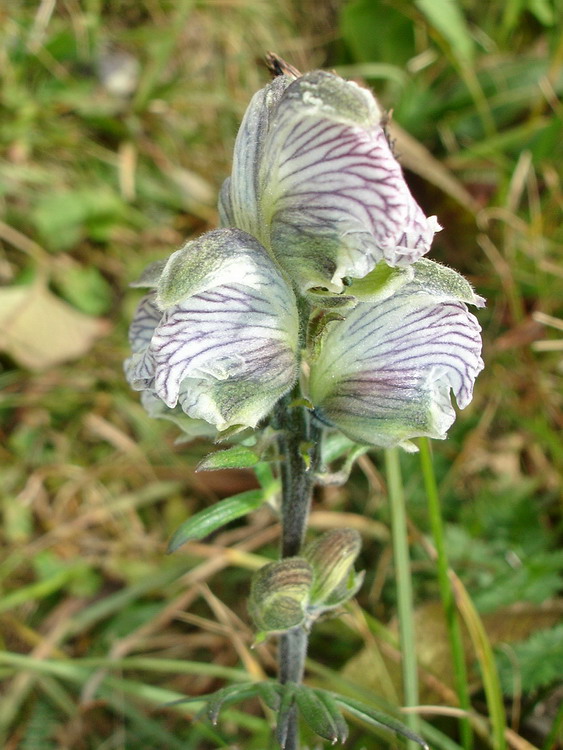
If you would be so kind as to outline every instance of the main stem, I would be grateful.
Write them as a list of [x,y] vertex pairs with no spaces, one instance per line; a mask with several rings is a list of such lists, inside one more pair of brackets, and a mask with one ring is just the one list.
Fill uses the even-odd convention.
[[[277,408],[276,421],[280,431],[279,446],[281,458],[282,501],[281,514],[282,526],[281,549],[281,558],[299,556],[305,536],[314,484],[314,471],[316,466],[320,435],[311,424],[308,410],[301,406],[290,406],[291,402],[300,396],[299,387],[295,391],[282,400]],[[290,682],[300,683],[303,677],[308,641],[308,633],[305,628],[299,627],[281,635],[279,646],[279,680],[282,684]],[[299,750],[298,715],[294,706],[290,715],[285,750]],[[307,443],[310,449],[307,460]]]

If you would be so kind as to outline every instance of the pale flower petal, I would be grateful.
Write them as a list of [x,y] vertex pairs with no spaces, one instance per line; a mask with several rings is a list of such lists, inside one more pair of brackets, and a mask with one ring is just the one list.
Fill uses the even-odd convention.
[[319,286],[337,294],[343,290],[345,277],[363,278],[381,260],[394,267],[414,263],[429,250],[434,234],[440,228],[435,217],[427,218],[411,195],[397,161],[393,155],[381,123],[381,112],[370,92],[329,73],[315,71],[295,80],[278,85],[275,81],[256,95],[251,104],[237,140],[230,192],[235,223],[258,237],[296,282],[302,294]]
[[217,230],[189,243],[170,258],[158,282],[157,290],[142,301],[131,327],[133,355],[126,363],[126,376],[134,389],[152,391],[172,410],[179,404],[188,417],[206,421],[221,430],[238,425],[253,427],[270,412],[277,400],[290,389],[296,378],[296,352],[298,344],[298,316],[293,292],[260,244],[240,230]]
[[389,447],[419,436],[443,439],[456,417],[449,395],[452,390],[461,409],[471,401],[474,380],[482,368],[480,328],[474,316],[468,312],[464,303],[456,300],[443,301],[418,288],[415,284],[408,284],[395,294],[376,304],[360,304],[343,320],[332,323],[328,328],[310,372],[310,397],[320,420],[338,428],[353,440],[382,447]]
[[294,79],[288,75],[278,76],[269,84],[254,95],[247,109],[239,130],[234,149],[232,175],[229,182],[223,185],[220,203],[221,220],[231,220],[235,226],[250,233],[263,243],[268,234],[261,212],[262,192],[263,188],[259,180],[259,168],[263,158],[269,160],[269,154],[265,154],[265,145],[273,114],[284,92]]
[[173,408],[169,408],[153,391],[146,390],[141,393],[141,402],[148,415],[153,418],[164,419],[173,423],[182,430],[182,435],[174,442],[179,443],[192,440],[199,437],[214,439],[217,437],[217,430],[206,421],[199,419],[193,419],[187,416],[180,406]]

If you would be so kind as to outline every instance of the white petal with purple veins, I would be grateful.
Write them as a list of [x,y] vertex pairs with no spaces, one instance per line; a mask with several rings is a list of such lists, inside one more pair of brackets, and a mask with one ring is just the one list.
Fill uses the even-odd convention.
[[[163,269],[157,284],[157,305],[163,310],[172,307],[189,296],[215,288],[225,283],[238,283],[250,288],[262,288],[270,282],[275,285],[283,282],[280,273],[263,247],[253,237],[239,229],[228,228],[211,231],[194,240],[187,242],[182,248],[171,255]],[[287,305],[282,305],[283,294],[278,294],[277,302],[285,309]]]
[[[342,290],[344,276],[363,277],[382,259],[390,266],[407,265],[417,260],[428,251],[434,234],[439,228],[435,217],[427,218],[411,195],[399,165],[392,153],[382,126],[379,108],[368,91],[333,75],[316,71],[294,81],[283,92],[270,123],[259,168],[260,221],[269,231],[269,237],[261,239],[296,281],[302,292],[319,285],[337,293]],[[252,203],[247,203],[240,210],[257,213]]]
[[233,209],[232,207],[230,186],[231,178],[227,177],[223,183],[220,191],[218,203],[218,209],[220,224],[221,227],[231,227],[235,226],[235,221]]
[[173,409],[167,407],[162,400],[151,391],[146,390],[141,393],[141,402],[144,408],[150,417],[155,418],[164,419],[172,422],[182,430],[183,435],[175,441],[178,443],[192,440],[198,437],[203,437],[213,439],[217,437],[217,430],[211,425],[203,420],[192,419],[185,414],[179,405]]
[[360,304],[342,321],[336,321],[329,326],[322,341],[320,352],[310,368],[310,396],[319,418],[336,427],[356,441],[386,447],[402,443],[419,435],[443,439],[455,418],[455,412],[451,404],[450,391],[454,393],[459,407],[464,408],[471,401],[474,380],[482,368],[480,328],[474,316],[468,312],[465,304],[456,300],[445,301],[434,298],[413,283],[404,287],[394,295],[376,304]]
[[232,175],[229,183],[223,185],[220,203],[221,220],[228,217],[238,227],[248,232],[263,242],[267,234],[261,214],[262,187],[259,182],[259,167],[263,157],[269,160],[269,155],[264,155],[265,140],[270,127],[272,114],[283,93],[294,79],[289,74],[277,77],[269,84],[254,95],[247,109],[238,133],[234,150]]
[[129,330],[129,342],[134,353],[141,353],[149,346],[152,336],[156,327],[160,321],[162,314],[155,303],[155,296],[153,292],[144,296],[138,306]]
[[298,344],[298,317],[294,295],[281,273],[258,242],[241,230],[217,230],[189,243],[170,258],[158,282],[157,292],[147,296],[140,304],[131,328],[133,354],[126,364],[126,376],[135,389],[153,391],[170,410],[178,404],[189,417],[205,421],[222,430],[235,425],[254,426],[269,413],[277,400],[290,389],[296,378],[296,352]]

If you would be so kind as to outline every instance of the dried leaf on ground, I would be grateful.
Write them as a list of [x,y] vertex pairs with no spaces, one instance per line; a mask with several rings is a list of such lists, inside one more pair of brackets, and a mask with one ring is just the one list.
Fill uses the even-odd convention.
[[41,370],[82,356],[89,350],[96,338],[107,332],[109,325],[107,321],[83,314],[54,295],[41,280],[31,284],[0,289],[0,350],[8,354],[21,366],[34,370]]

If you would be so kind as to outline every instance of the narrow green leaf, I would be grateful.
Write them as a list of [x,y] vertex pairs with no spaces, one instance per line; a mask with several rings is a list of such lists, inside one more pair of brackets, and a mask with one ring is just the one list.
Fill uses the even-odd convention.
[[228,523],[245,515],[261,506],[265,500],[265,494],[262,489],[247,491],[221,501],[191,517],[180,526],[170,540],[167,551],[170,553],[176,550],[185,543],[191,540],[201,539]]
[[430,750],[428,744],[420,737],[409,729],[403,724],[394,718],[363,703],[351,698],[344,696],[334,695],[336,702],[354,716],[366,722],[378,727],[386,729],[415,742],[426,750]]
[[18,589],[4,596],[0,604],[0,613],[14,608],[31,601],[42,600],[67,585],[72,577],[73,573],[71,568],[65,568],[55,572],[49,577]]
[[454,55],[460,60],[468,61],[473,59],[474,49],[473,39],[463,13],[457,0],[416,0],[416,5],[428,22],[449,44]]
[[300,714],[305,721],[309,726],[317,735],[334,743],[338,740],[339,736],[338,729],[325,705],[314,691],[306,686],[300,684],[295,693],[295,697]]
[[555,748],[563,733],[563,702],[557,712],[557,713],[547,736],[542,746],[542,750],[551,750],[551,748]]
[[[414,618],[414,601],[411,570],[405,494],[402,478],[398,447],[385,450],[385,462],[391,520],[392,543],[397,595],[397,605],[399,624],[399,632],[402,658],[401,667],[404,705],[410,707],[419,705],[418,667],[417,663]],[[419,730],[420,722],[417,713],[408,713],[405,719],[410,731],[415,732]],[[413,746],[409,742],[409,750],[413,750]]]
[[456,577],[452,577],[455,598],[457,605],[467,629],[480,666],[492,731],[491,742],[494,750],[504,750],[506,746],[506,716],[503,697],[499,679],[497,667],[489,638],[482,621],[475,607],[462,582]]
[[[471,707],[462,635],[459,619],[456,611],[454,597],[449,578],[448,571],[449,566],[444,534],[444,523],[442,516],[436,478],[432,460],[431,444],[428,438],[423,438],[419,441],[420,453],[420,461],[428,503],[428,511],[431,529],[437,554],[436,564],[440,594],[445,616],[454,669],[454,680],[461,708],[468,713]],[[472,729],[468,717],[463,717],[460,721],[460,732],[464,749],[469,750],[473,747]]]
[[212,724],[216,725],[221,709],[225,706],[240,702],[248,698],[255,697],[259,692],[257,683],[244,683],[241,684],[229,686],[218,691],[211,695],[208,700],[207,715]]
[[337,742],[344,744],[346,742],[348,735],[348,726],[332,694],[326,690],[316,689],[315,692],[318,698],[324,705],[336,728],[337,734]]
[[228,449],[214,452],[207,455],[200,461],[196,468],[196,472],[214,470],[240,468],[249,468],[254,466],[259,463],[260,459],[258,455],[252,450],[244,446],[237,445]]
[[417,6],[428,22],[450,45],[453,53],[458,59],[467,62],[472,60],[474,55],[474,42],[459,4],[456,0],[415,0]]
[[282,688],[281,684],[276,684],[269,682],[258,683],[258,694],[269,708],[274,711],[278,711],[281,701],[280,693]]

